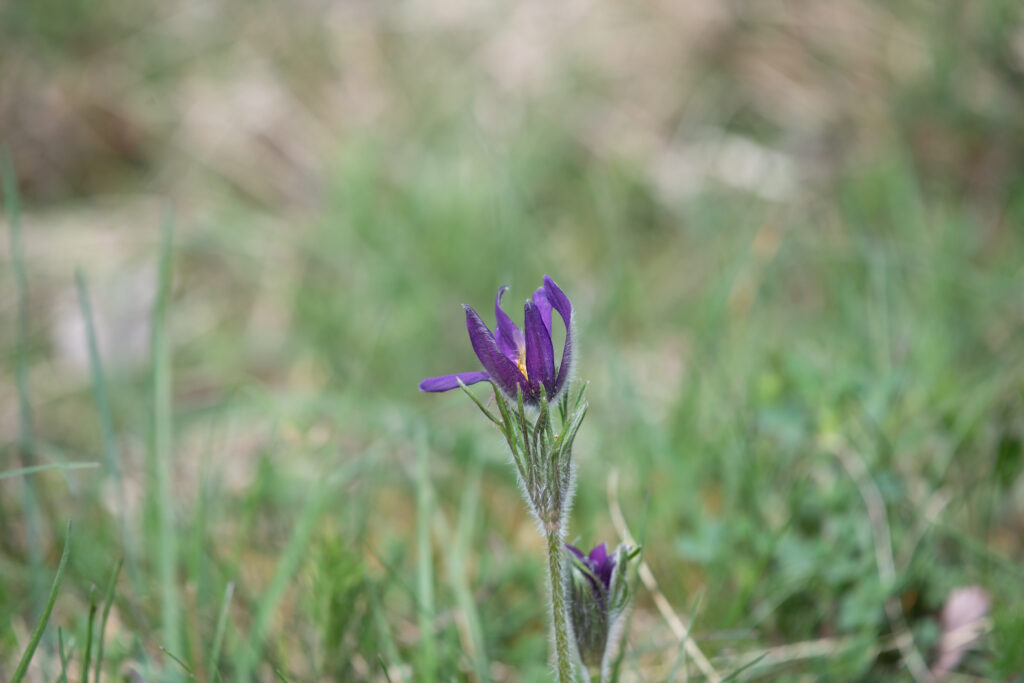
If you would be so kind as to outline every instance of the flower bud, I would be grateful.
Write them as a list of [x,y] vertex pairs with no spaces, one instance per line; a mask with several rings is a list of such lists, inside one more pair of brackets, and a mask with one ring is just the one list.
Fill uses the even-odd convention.
[[580,658],[586,667],[594,669],[606,667],[616,655],[631,597],[625,571],[628,560],[635,556],[637,550],[622,544],[609,556],[606,544],[602,543],[594,548],[586,555],[573,546],[566,546],[572,555],[570,574],[570,610]]

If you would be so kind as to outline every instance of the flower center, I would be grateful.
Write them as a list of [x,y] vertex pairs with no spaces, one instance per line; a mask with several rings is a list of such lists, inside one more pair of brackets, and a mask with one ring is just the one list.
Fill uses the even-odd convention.
[[525,347],[520,347],[518,351],[518,358],[516,363],[518,368],[524,377],[529,381],[526,365],[526,352]]

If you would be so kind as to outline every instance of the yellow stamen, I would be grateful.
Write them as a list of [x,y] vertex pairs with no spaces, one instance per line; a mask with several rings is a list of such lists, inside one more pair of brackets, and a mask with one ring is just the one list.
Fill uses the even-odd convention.
[[519,350],[517,365],[518,368],[526,379],[529,379],[526,366],[526,352],[525,347],[521,347]]

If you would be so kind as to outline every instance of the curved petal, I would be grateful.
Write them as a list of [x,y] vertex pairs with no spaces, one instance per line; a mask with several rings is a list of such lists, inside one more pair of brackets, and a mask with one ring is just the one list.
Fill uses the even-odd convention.
[[550,336],[551,330],[551,312],[552,308],[543,287],[536,290],[533,294],[533,301],[539,310],[546,329]]
[[518,360],[519,351],[525,343],[524,335],[501,307],[501,302],[504,292],[510,287],[504,286],[498,290],[495,302],[495,313],[497,324],[494,335],[497,344],[502,353],[514,363]]
[[554,362],[554,354],[550,335],[542,320],[540,312],[531,300],[526,300],[524,313],[526,344],[526,366],[530,384],[538,391],[542,383],[549,399],[553,397],[555,375]]
[[420,391],[427,392],[445,392],[459,387],[459,380],[466,385],[471,385],[479,382],[488,380],[490,376],[487,372],[477,371],[469,372],[458,373],[442,376],[427,378],[422,381],[419,386]]
[[552,398],[562,390],[571,375],[574,358],[574,350],[572,306],[568,298],[549,276],[544,277],[544,291],[547,299],[563,320],[566,330],[565,340],[562,358],[550,397]]
[[572,552],[579,560],[583,560],[585,556],[579,549],[574,546],[570,544],[564,544],[565,548]]
[[489,329],[472,307],[465,305],[467,328],[474,351],[492,380],[508,395],[514,397],[517,393],[517,387],[521,387],[524,395],[524,400],[533,400],[533,394],[526,379],[515,364],[502,353]]

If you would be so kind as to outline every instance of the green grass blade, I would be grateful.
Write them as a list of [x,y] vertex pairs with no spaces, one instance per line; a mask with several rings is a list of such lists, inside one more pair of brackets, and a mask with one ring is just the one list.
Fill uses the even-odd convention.
[[152,550],[156,562],[161,600],[162,637],[167,649],[173,652],[181,652],[180,603],[176,580],[178,545],[174,516],[172,491],[173,471],[171,466],[173,421],[172,404],[171,348],[167,323],[167,311],[171,282],[173,225],[169,215],[164,225],[157,286],[157,296],[152,318],[151,335],[153,411],[153,430],[149,477],[150,499],[155,501],[155,533],[150,535],[157,545]]
[[93,630],[97,608],[97,604],[95,598],[95,584],[90,588],[89,599],[89,609],[85,647],[82,662],[80,681],[83,683],[88,683],[88,675],[91,658],[93,634]]
[[226,628],[230,605],[233,595],[235,586],[234,582],[228,582],[225,591],[224,597],[215,629],[215,633],[208,659],[207,669],[212,672],[216,670],[220,655],[224,635]]
[[190,679],[196,679],[194,672],[189,668],[186,662],[163,646],[159,647],[163,653],[179,665],[180,668],[188,675]]
[[93,314],[87,286],[81,271],[76,271],[75,278],[79,305],[86,332],[90,370],[96,404],[99,415],[101,436],[104,448],[105,462],[108,473],[115,478],[121,505],[121,509],[125,509],[123,481],[120,452],[118,444],[104,371],[96,334]]
[[[690,635],[700,607],[702,596],[698,594],[694,600],[688,615],[687,627],[682,638],[680,638],[677,647],[677,655],[670,672],[669,683],[675,683],[680,667],[684,665],[686,654],[685,644]],[[617,681],[622,662],[624,658],[626,649],[623,642],[623,646],[620,649],[612,668],[612,672],[611,681]],[[633,581],[632,589],[635,591],[637,581]],[[630,620],[627,624],[627,632],[632,615],[630,613]]]
[[71,525],[69,520],[67,527],[64,547],[49,595],[38,622],[25,651],[12,678],[12,683],[20,683],[23,679],[45,630],[49,618],[56,600],[70,553]]
[[60,471],[99,468],[99,464],[94,462],[86,462],[84,463],[54,463],[21,468],[0,472],[0,480],[42,472],[51,471]]
[[378,653],[377,656],[378,663],[380,664],[382,672],[388,682],[388,683],[392,683],[392,680],[388,671],[387,665],[381,653]]
[[[124,557],[118,559],[105,591],[104,604],[101,620],[98,640],[97,655],[95,667],[94,682],[100,683],[101,679],[102,664],[104,657],[104,639],[107,622],[114,598],[116,583],[124,562]],[[82,683],[88,683],[84,678]]]
[[[17,311],[15,330],[15,369],[19,416],[18,447],[22,466],[29,469],[35,465],[35,453],[34,420],[28,382],[28,340],[29,318],[28,287],[20,218],[20,205],[12,159],[8,150],[5,146],[0,152],[0,173],[10,229],[10,243]],[[31,593],[34,607],[38,609],[42,603],[45,585],[42,581],[43,552],[40,542],[42,535],[42,521],[34,483],[30,478],[24,481],[23,500],[23,512],[25,520],[28,556],[32,570]]]
[[722,683],[727,683],[738,679],[741,674],[755,666],[770,653],[764,652],[755,658],[735,670],[722,679]]
[[418,612],[420,631],[420,670],[417,676],[423,680],[435,680],[437,665],[436,644],[434,636],[434,608],[432,548],[429,528],[433,503],[433,494],[430,479],[429,449],[424,438],[421,434],[417,440],[416,494],[417,504],[417,589],[419,608]]
[[65,654],[62,629],[58,627],[58,652],[61,665],[60,674],[58,680],[62,683],[68,683],[67,674],[67,669],[70,653]]
[[129,509],[127,505],[121,454],[113,418],[109,392],[97,338],[92,307],[87,284],[81,272],[76,270],[76,286],[80,311],[85,328],[94,398],[98,414],[101,438],[103,444],[105,470],[114,478],[119,514],[119,528],[123,552],[127,558],[127,576],[137,592],[142,590],[142,582],[138,565],[138,551],[137,530],[131,526],[125,512]]

